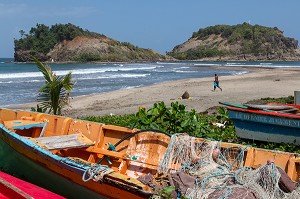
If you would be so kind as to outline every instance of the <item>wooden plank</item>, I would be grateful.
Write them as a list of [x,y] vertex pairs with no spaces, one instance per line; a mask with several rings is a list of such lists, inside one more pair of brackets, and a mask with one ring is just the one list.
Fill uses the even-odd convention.
[[111,125],[103,125],[102,128],[103,130],[107,130],[120,131],[126,133],[133,133],[133,130],[129,128],[119,126]]
[[88,147],[94,145],[94,143],[81,133],[77,134],[75,134],[56,136],[42,137],[36,138],[36,141],[40,142],[46,146],[49,150],[59,149],[76,148]]
[[104,149],[94,147],[91,147],[84,149],[89,152],[94,153],[105,155],[112,157],[123,159],[126,159],[126,153],[117,152],[113,151],[111,151]]
[[151,159],[147,159],[143,158],[141,159],[138,157],[135,158],[137,159],[128,158],[126,154],[126,153],[111,151],[104,149],[94,147],[90,147],[85,149],[87,151],[93,153],[105,155],[111,157],[118,158],[124,160],[130,161],[143,163],[144,164],[148,164],[154,166],[158,166],[158,165],[157,161]]
[[44,122],[40,122],[28,120],[12,120],[10,121],[5,121],[4,124],[8,129],[20,130],[34,128],[42,128],[44,126]]

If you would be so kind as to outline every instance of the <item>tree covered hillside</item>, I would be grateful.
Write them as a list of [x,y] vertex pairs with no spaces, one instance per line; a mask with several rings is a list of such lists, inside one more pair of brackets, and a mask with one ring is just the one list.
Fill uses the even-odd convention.
[[286,55],[290,56],[294,56],[298,47],[298,41],[292,38],[285,37],[282,31],[275,27],[273,28],[257,25],[251,25],[247,23],[230,26],[231,25],[220,25],[212,26],[202,29],[202,28],[192,34],[192,37],[184,43],[175,47],[168,55],[172,56],[178,59],[185,60],[192,60],[211,57],[239,56],[245,59],[248,56],[259,56],[265,59],[271,59],[275,57],[279,58]]
[[97,61],[142,61],[161,60],[165,60],[166,56],[160,54],[150,49],[143,49],[126,42],[121,42],[112,39],[104,35],[88,31],[69,23],[70,24],[56,24],[49,27],[43,24],[37,24],[36,27],[31,28],[27,35],[22,29],[20,32],[22,38],[14,40],[15,48],[15,61],[29,61],[31,56],[32,55],[43,61],[48,61],[52,60],[59,61],[76,61],[80,62]]
[[29,34],[26,34],[24,30],[20,30],[21,38],[17,40],[17,39],[14,40],[15,48],[15,52],[20,50],[27,51],[32,51],[32,53],[36,55],[48,53],[57,43],[66,40],[70,41],[71,40],[78,36],[101,37],[106,37],[97,33],[90,32],[74,25],[69,23],[70,24],[56,24],[50,27],[43,24],[38,24],[30,29]]

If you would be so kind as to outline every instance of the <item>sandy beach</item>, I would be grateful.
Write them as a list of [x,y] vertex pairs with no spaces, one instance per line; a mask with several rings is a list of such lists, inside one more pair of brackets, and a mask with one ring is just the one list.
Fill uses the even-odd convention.
[[[252,71],[250,73],[236,76],[220,76],[219,78],[222,91],[217,88],[213,93],[213,83],[214,77],[208,78],[197,78],[166,82],[150,86],[115,91],[85,96],[75,97],[71,99],[71,108],[63,113],[64,115],[73,117],[94,116],[102,116],[112,114],[119,115],[136,113],[141,105],[147,108],[152,107],[154,103],[164,101],[168,106],[172,102],[179,101],[179,103],[186,105],[186,110],[194,109],[198,112],[202,112],[214,106],[219,106],[219,102],[228,101],[238,103],[244,103],[251,100],[269,97],[286,97],[294,94],[294,90],[300,90],[300,69],[290,68],[247,68]],[[28,110],[36,105],[34,103],[17,106],[11,108]],[[191,100],[178,99],[186,90],[190,94]]]

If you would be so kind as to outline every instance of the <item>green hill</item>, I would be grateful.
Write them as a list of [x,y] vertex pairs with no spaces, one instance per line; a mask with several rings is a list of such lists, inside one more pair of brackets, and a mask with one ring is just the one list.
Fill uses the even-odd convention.
[[290,59],[292,60],[299,59],[298,41],[292,38],[285,37],[282,31],[275,27],[273,28],[257,25],[251,25],[247,23],[230,26],[231,25],[216,25],[205,28],[193,33],[191,38],[187,41],[175,47],[172,51],[167,54],[177,59],[184,60],[194,60],[206,58],[246,60],[281,60]]
[[24,30],[20,30],[21,38],[14,41],[15,49],[14,57],[16,62],[23,62],[30,61],[30,55],[33,55],[42,61],[52,61],[66,62],[70,61],[83,62],[95,61],[104,62],[117,62],[140,61],[147,61],[168,60],[171,58],[152,51],[154,50],[140,48],[127,42],[122,42],[109,38],[102,34],[91,32],[69,23],[70,24],[57,24],[50,27],[42,24],[37,24],[36,27],[31,28],[27,35]]

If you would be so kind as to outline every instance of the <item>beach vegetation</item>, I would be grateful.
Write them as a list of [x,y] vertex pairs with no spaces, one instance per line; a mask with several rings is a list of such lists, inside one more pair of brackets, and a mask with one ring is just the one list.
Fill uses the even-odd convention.
[[274,98],[262,98],[261,100],[265,103],[274,103],[289,104],[294,104],[294,96],[287,96],[289,97]]
[[269,98],[262,98],[258,100],[252,100],[246,103],[253,104],[263,104],[272,103],[289,104],[294,104],[294,96],[289,96],[287,97],[273,98],[267,97]]
[[63,76],[57,76],[52,70],[50,66],[46,65],[45,65],[36,58],[32,56],[32,58],[35,62],[39,70],[43,74],[45,81],[45,86],[44,86],[39,90],[38,101],[37,109],[32,109],[34,110],[44,112],[51,113],[55,115],[60,115],[62,110],[65,106],[69,104],[69,96],[70,92],[73,88],[74,84],[74,82],[72,82],[72,73],[70,72],[67,74]]
[[133,128],[134,125],[132,124],[137,120],[135,114],[116,115],[114,115],[110,114],[112,115],[100,116],[102,117],[94,116],[89,116],[82,118],[82,119],[99,123],[109,124],[113,125],[117,125],[120,126]]
[[[162,102],[153,104],[155,105],[147,110],[145,109],[141,109],[135,114],[131,114],[116,116],[117,115],[98,117],[94,116],[82,118],[82,119],[97,122],[122,126],[131,128],[146,129],[155,129],[164,131],[172,134],[179,133],[186,133],[192,136],[209,139],[252,146],[255,147],[273,150],[277,150],[296,153],[300,153],[299,146],[292,144],[267,142],[243,139],[237,137],[233,121],[229,119],[227,109],[224,107],[219,107],[216,113],[210,115],[203,113],[196,113],[195,110],[187,111],[185,105],[174,102],[168,107]],[[288,104],[293,103],[293,96],[287,96],[289,97],[277,98],[263,98],[258,101],[262,103],[268,103],[272,102]]]
[[[171,134],[182,133],[186,133],[192,136],[219,140],[229,141],[236,140],[236,135],[234,132],[234,127],[232,121],[229,120],[227,111],[224,107],[220,107],[216,116],[212,116],[201,113],[197,113],[194,109],[187,111],[185,105],[181,104],[176,101],[171,103],[170,107],[166,106],[165,102],[161,102],[155,103],[152,107],[147,110],[145,109],[141,109],[135,114],[126,115],[120,116],[112,116],[96,117],[94,116],[82,118],[86,120],[108,124],[111,124],[123,126],[131,128],[135,128],[143,130],[148,129],[162,130]],[[220,128],[214,124],[218,122],[225,124],[224,128]]]
[[199,119],[199,117],[195,110],[187,111],[185,110],[185,106],[176,102],[172,102],[170,107],[167,107],[164,102],[160,102],[154,104],[151,108],[146,111],[145,109],[140,109],[136,114],[136,120],[133,124],[133,127],[140,129],[155,129],[160,130],[174,134],[179,133],[188,132],[194,136],[201,136],[206,133],[205,123],[204,125]]

